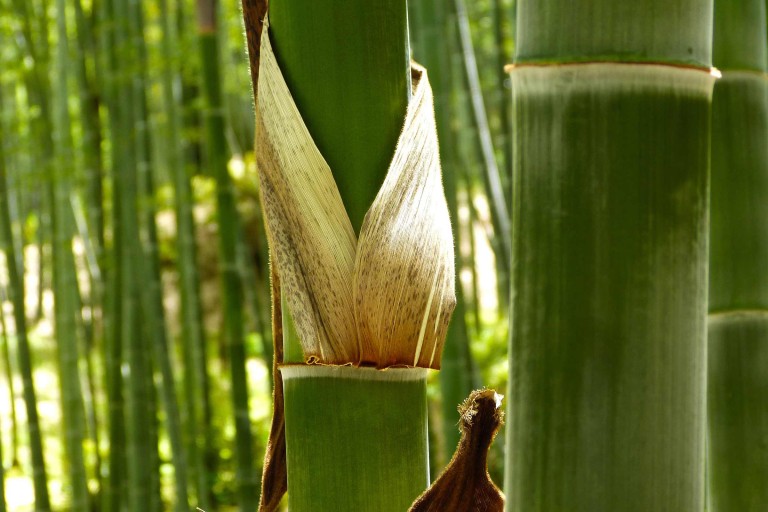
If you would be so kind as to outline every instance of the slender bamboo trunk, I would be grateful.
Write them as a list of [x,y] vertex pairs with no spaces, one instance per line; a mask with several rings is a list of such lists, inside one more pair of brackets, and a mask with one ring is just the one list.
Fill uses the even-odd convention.
[[[16,395],[13,370],[10,351],[10,339],[8,329],[6,323],[4,310],[0,309],[0,328],[2,329],[3,351],[3,361],[5,366],[8,385],[10,410],[11,414],[11,467],[15,468],[19,466],[18,452],[19,444],[18,430],[19,424],[17,417],[16,406]],[[0,304],[5,302],[7,293],[4,287],[0,299]],[[2,158],[2,148],[0,148],[0,158]],[[2,464],[2,459],[0,459],[0,464]]]
[[237,257],[238,238],[241,233],[241,223],[236,204],[232,181],[228,173],[222,93],[221,88],[220,53],[217,29],[218,2],[214,0],[198,0],[198,33],[203,71],[203,89],[206,101],[206,161],[211,174],[216,179],[216,194],[219,230],[219,248],[224,316],[224,340],[228,349],[232,399],[235,414],[236,446],[235,450],[237,483],[241,510],[252,510],[257,507],[259,482],[254,462],[253,441],[249,416],[246,365],[247,356],[244,343],[243,288]]
[[206,511],[211,507],[210,488],[204,455],[209,452],[210,429],[203,412],[208,406],[209,398],[203,383],[208,372],[205,356],[206,340],[202,321],[195,239],[195,226],[192,210],[193,204],[190,180],[184,167],[181,131],[181,117],[179,111],[181,82],[179,77],[177,49],[179,45],[174,19],[167,0],[158,0],[165,34],[162,43],[162,53],[164,61],[162,76],[163,101],[167,114],[166,136],[166,157],[174,185],[174,204],[177,227],[177,245],[181,308],[182,338],[181,342],[184,365],[184,402],[186,406],[185,429],[187,452],[190,463],[190,477],[193,483],[198,506]]
[[[90,232],[94,234],[92,241],[96,249],[97,259],[101,261],[104,245],[103,179],[104,169],[101,150],[102,138],[101,121],[99,115],[100,100],[98,94],[98,70],[96,54],[96,46],[91,23],[92,19],[86,15],[81,0],[74,0],[77,39],[76,50],[77,79],[82,127],[83,165],[87,185],[88,223]],[[95,9],[91,5],[91,13]],[[101,283],[93,283],[93,286]]]
[[[149,269],[145,268],[144,256],[140,233],[139,168],[147,163],[148,151],[144,144],[141,104],[140,44],[137,39],[143,38],[132,0],[119,0],[114,4],[115,40],[121,72],[116,75],[115,90],[118,94],[115,102],[116,112],[124,129],[120,134],[124,141],[119,149],[119,159],[114,160],[119,171],[115,176],[114,189],[121,195],[118,212],[122,231],[122,244],[114,248],[121,253],[121,265],[117,269],[122,279],[121,316],[121,334],[125,349],[124,360],[129,370],[124,380],[127,403],[127,443],[128,509],[135,512],[151,510],[158,476],[152,430],[155,426],[155,412],[153,405],[154,385],[152,375],[152,364],[149,354],[156,332],[160,327],[144,314],[142,291],[144,287],[140,280]],[[131,73],[123,72],[127,68]],[[147,329],[148,325],[155,329]]]
[[768,256],[768,65],[768,37],[766,33],[766,5],[763,0],[715,1],[714,63],[724,76],[715,86],[713,100],[711,231],[709,309],[709,371],[708,390],[710,511],[715,512],[756,512],[768,509],[768,339],[768,274],[765,269]]
[[[6,512],[7,508],[6,500],[5,495],[5,468],[3,462],[2,464],[3,458],[2,440],[0,438],[0,512]],[[2,428],[2,424],[0,422],[0,428]]]
[[[161,283],[156,216],[150,125],[146,89],[148,70],[148,57],[144,34],[144,15],[142,5],[137,2],[131,6],[131,28],[133,45],[137,52],[138,69],[134,75],[133,86],[135,97],[135,112],[137,168],[137,205],[139,212],[140,237],[143,250],[137,265],[140,269],[139,276],[144,276],[143,282],[139,283],[142,300],[141,314],[145,324],[144,329],[145,336],[139,338],[149,340],[143,344],[152,358],[145,357],[145,364],[151,362],[150,368],[156,368],[160,375],[159,384],[174,470],[175,510],[180,512],[189,509],[187,485],[187,464],[181,434],[181,423],[176,394],[176,388],[168,346]],[[149,444],[154,459],[159,459],[157,452],[157,394],[151,385],[153,372],[145,372],[142,377],[150,383],[148,391],[150,397],[147,418],[150,423],[150,434]],[[153,468],[150,501],[156,511],[161,510],[159,468]]]
[[[21,252],[17,251],[11,225],[11,219],[9,207],[8,184],[4,157],[0,153],[0,228],[2,232],[0,239],[3,243],[10,286],[10,297],[13,304],[15,329],[17,341],[17,353],[19,369],[22,379],[22,386],[26,411],[35,495],[35,507],[37,511],[50,511],[50,506],[44,453],[38,413],[36,393],[34,388],[32,356],[29,341],[24,303],[25,289],[23,278],[24,272],[23,260],[20,256]],[[0,89],[0,111],[2,111],[2,93]],[[0,131],[4,127],[0,123]],[[1,132],[0,140],[3,140]]]
[[125,401],[123,386],[122,366],[125,341],[122,327],[128,320],[124,314],[124,304],[128,285],[123,271],[125,256],[124,252],[125,240],[123,213],[122,176],[125,172],[126,159],[132,152],[125,149],[129,142],[127,135],[133,130],[126,121],[118,99],[123,92],[117,77],[119,67],[118,60],[120,54],[115,22],[118,18],[117,0],[104,0],[100,14],[102,38],[105,102],[108,108],[112,198],[111,224],[112,232],[112,249],[108,262],[107,290],[104,325],[105,329],[105,348],[104,353],[105,383],[108,411],[108,473],[102,483],[103,509],[107,512],[120,512],[127,501],[126,448],[126,424],[124,411]]
[[498,75],[497,91],[499,95],[498,102],[500,113],[500,132],[504,157],[501,169],[501,174],[506,204],[510,204],[511,200],[512,158],[512,138],[510,100],[510,88],[508,84],[509,78],[504,68],[511,60],[508,50],[509,32],[509,22],[503,0],[493,0],[494,35],[496,50],[496,71]]
[[484,164],[483,177],[489,202],[491,206],[492,216],[496,236],[500,239],[500,250],[497,257],[508,263],[511,258],[511,241],[510,220],[495,154],[489,125],[484,103],[466,8],[465,0],[455,0],[455,9],[459,32],[459,36],[462,52],[474,119],[477,128],[480,146]]
[[70,181],[73,152],[73,142],[70,129],[71,119],[68,108],[69,93],[68,89],[69,47],[64,0],[57,0],[57,45],[55,82],[57,86],[55,90],[54,140],[57,159],[49,184],[49,194],[54,214],[52,218],[55,333],[59,357],[59,373],[61,392],[65,447],[69,477],[71,505],[76,511],[88,509],[89,497],[83,443],[85,436],[84,404],[82,394],[79,370],[80,356],[77,337],[76,318],[78,314],[78,302],[75,264],[72,249],[73,230],[70,197]]
[[707,289],[709,118],[713,77],[710,71],[712,5],[709,1],[653,0],[626,3],[607,0],[574,3],[557,0],[518,1],[516,55],[512,72],[514,127],[513,274],[506,473],[507,510],[534,512],[648,512],[702,511],[706,486],[704,472],[706,367],[705,322]]

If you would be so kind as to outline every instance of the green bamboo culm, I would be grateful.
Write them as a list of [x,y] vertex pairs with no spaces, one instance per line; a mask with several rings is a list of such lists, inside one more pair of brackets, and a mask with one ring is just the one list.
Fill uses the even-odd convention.
[[532,512],[648,512],[701,511],[704,506],[706,356],[705,325],[707,290],[709,119],[713,74],[710,69],[712,3],[699,0],[592,1],[519,0],[515,64],[511,69],[514,136],[512,299],[505,484],[508,510]]
[[410,93],[409,52],[406,0],[374,0],[366,2],[355,0],[271,0],[269,8],[271,35],[276,55],[286,81],[312,137],[331,168],[353,228],[359,232],[364,217],[383,181],[401,128]]
[[[270,3],[269,34],[276,55],[265,55],[262,43],[262,75],[271,77],[259,82],[257,142],[263,197],[268,197],[266,208],[272,253],[283,283],[295,282],[275,229],[285,229],[275,219],[267,186],[281,185],[279,174],[268,167],[275,161],[265,154],[277,146],[272,134],[281,133],[268,116],[282,77],[325,165],[323,180],[333,174],[330,187],[339,191],[324,198],[343,219],[333,217],[323,229],[331,230],[349,253],[349,272],[370,261],[362,237],[355,241],[367,212],[366,226],[371,237],[378,223],[386,223],[387,209],[376,205],[403,126],[411,92],[406,1],[338,1],[276,0]],[[286,366],[281,369],[285,401],[285,434],[287,461],[288,504],[291,511],[336,510],[344,512],[406,510],[429,483],[425,370],[420,368],[378,370],[369,368],[291,364],[319,358],[307,353],[307,311],[297,306],[295,285],[282,288],[284,321],[291,306],[301,312],[304,323],[299,329],[288,319],[284,324]],[[361,354],[368,343],[383,341],[374,335],[372,341],[331,337],[324,356],[320,348],[319,362],[360,364],[361,359],[382,368],[394,363]],[[353,305],[360,332],[370,334],[377,324],[371,317],[382,311],[364,307],[375,292],[339,298],[351,302],[329,321],[322,317],[324,329],[343,329],[349,324],[336,324]],[[314,249],[297,245],[322,241],[304,238],[305,233],[294,232],[298,252]],[[372,270],[343,278],[370,284]],[[424,364],[421,350],[417,348],[407,364]],[[311,158],[316,149],[301,141],[305,150],[300,158]],[[312,253],[312,258],[341,254],[338,250],[330,254]],[[433,172],[435,159],[422,165]],[[449,283],[453,287],[453,265]],[[439,367],[439,353],[433,359]],[[284,104],[274,110],[284,112]],[[285,129],[297,129],[289,123]]]
[[68,109],[68,70],[69,66],[67,29],[64,0],[58,0],[56,4],[57,49],[55,89],[54,142],[57,160],[48,190],[54,214],[52,218],[53,238],[53,283],[55,296],[54,311],[63,417],[63,428],[71,505],[74,510],[88,509],[89,500],[83,443],[85,436],[84,406],[79,373],[80,358],[76,325],[78,294],[72,245],[73,230],[70,197],[70,168],[73,152],[73,142],[70,129],[71,121]]
[[[5,257],[10,287],[9,293],[13,308],[17,347],[18,368],[21,375],[23,396],[26,410],[28,435],[35,500],[35,510],[45,512],[50,510],[50,502],[44,454],[37,403],[37,395],[34,387],[32,355],[28,335],[25,306],[24,267],[21,249],[17,249],[17,242],[14,238],[10,208],[7,172],[5,165],[4,148],[0,147],[0,240]],[[3,134],[3,124],[0,119],[0,145],[5,141]],[[3,104],[2,88],[0,88],[0,112]]]
[[715,0],[713,60],[724,77],[715,84],[712,110],[711,235],[710,254],[708,399],[709,443],[708,469],[711,512],[756,512],[768,509],[768,275],[765,269],[768,258],[768,120],[768,37],[766,33],[766,5],[763,0]]
[[[167,0],[158,0],[159,9],[164,31],[161,47],[163,61],[162,76],[162,89],[163,101],[166,112],[166,160],[174,185],[174,206],[177,228],[176,246],[180,288],[182,352],[184,367],[184,416],[186,455],[189,462],[189,472],[197,500],[197,505],[204,510],[210,509],[210,488],[205,459],[211,436],[206,434],[204,411],[210,409],[209,397],[203,385],[207,377],[208,370],[205,358],[206,337],[203,326],[195,241],[195,226],[191,182],[184,166],[181,121],[178,92],[181,88],[178,66],[178,36],[172,10]],[[182,507],[185,500],[178,500]]]
[[237,253],[241,228],[241,221],[237,208],[232,181],[228,171],[223,102],[221,79],[217,16],[218,2],[214,0],[197,0],[199,46],[203,71],[203,89],[205,97],[206,135],[206,160],[209,171],[216,181],[216,195],[219,231],[219,249],[224,317],[224,335],[229,356],[231,391],[235,418],[236,444],[235,450],[237,483],[241,510],[246,511],[254,510],[258,505],[258,474],[254,465],[253,438],[249,418],[243,307],[244,295],[242,280],[238,265]]

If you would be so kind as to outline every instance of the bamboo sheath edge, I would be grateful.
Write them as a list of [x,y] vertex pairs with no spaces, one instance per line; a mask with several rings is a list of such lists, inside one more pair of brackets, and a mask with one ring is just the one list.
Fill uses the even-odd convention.
[[381,369],[369,367],[357,367],[350,365],[326,365],[320,364],[314,365],[292,364],[286,364],[279,367],[284,380],[307,378],[328,378],[375,381],[388,382],[401,382],[423,380],[427,377],[428,369],[417,367],[392,367]]

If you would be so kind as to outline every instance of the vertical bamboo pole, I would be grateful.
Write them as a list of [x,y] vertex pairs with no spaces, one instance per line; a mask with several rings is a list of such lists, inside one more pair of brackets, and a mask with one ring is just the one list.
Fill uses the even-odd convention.
[[[138,68],[134,74],[133,86],[136,97],[135,112],[138,185],[137,206],[140,214],[139,219],[142,252],[138,265],[140,269],[139,275],[144,276],[141,286],[142,310],[145,337],[148,341],[143,344],[153,357],[145,357],[146,365],[158,369],[160,376],[159,383],[162,406],[165,411],[166,431],[170,442],[174,473],[175,495],[174,508],[179,512],[189,509],[186,456],[181,436],[181,424],[176,392],[176,386],[168,346],[161,283],[155,201],[154,166],[151,157],[151,137],[146,86],[148,78],[148,58],[144,32],[144,14],[142,4],[137,2],[131,6],[132,34],[133,45],[137,50],[137,60]],[[153,486],[151,499],[154,504],[160,499],[159,474],[153,469]],[[148,418],[156,434],[156,407],[148,407]],[[150,441],[153,456],[157,455],[156,435]],[[141,376],[151,382],[153,373],[150,369]],[[160,509],[161,504],[157,504],[156,510]]]
[[[329,163],[354,230],[359,230],[364,217],[383,180],[393,154],[410,95],[410,78],[406,2],[345,0],[341,1],[280,0],[270,3],[270,35],[282,73],[304,121],[325,160]],[[409,369],[380,371],[362,368],[297,366],[284,367],[281,373],[285,390],[285,430],[289,508],[297,512],[315,510],[361,511],[366,510],[405,510],[428,483],[428,473],[425,376],[423,370]],[[287,361],[304,361],[289,322],[283,327],[288,339],[285,351]],[[327,472],[330,463],[336,469]]]
[[765,268],[768,257],[768,86],[768,37],[766,33],[766,5],[763,0],[715,0],[714,62],[724,75],[715,86],[713,100],[711,232],[709,308],[709,455],[710,511],[715,512],[756,512],[768,509],[768,273]]
[[219,248],[224,316],[224,339],[228,348],[232,398],[235,416],[236,446],[235,451],[237,484],[241,510],[254,510],[258,504],[258,476],[254,464],[253,441],[249,417],[246,363],[247,358],[244,340],[243,291],[237,256],[238,238],[241,233],[241,223],[237,209],[231,177],[228,172],[223,105],[221,86],[220,53],[217,29],[218,2],[214,0],[197,0],[198,35],[203,72],[203,89],[205,97],[206,137],[206,155],[207,165],[216,182],[216,194],[219,230]]
[[[478,132],[478,140],[484,165],[483,179],[491,208],[495,235],[500,241],[498,256],[504,262],[510,261],[511,253],[511,240],[509,212],[506,203],[505,196],[502,186],[483,98],[466,7],[465,0],[455,0],[454,5],[459,32],[459,38],[471,103],[474,121]],[[504,264],[499,268],[505,268]]]
[[[10,346],[10,339],[6,322],[4,309],[0,306],[0,329],[2,329],[2,338],[3,346],[2,353],[3,363],[5,367],[8,386],[10,410],[11,414],[11,467],[18,467],[19,463],[18,454],[19,441],[18,436],[18,428],[19,424],[16,409],[16,394],[14,380],[13,369],[11,361]],[[6,291],[4,288],[0,297],[0,305],[4,304],[6,297]],[[3,151],[0,147],[0,158],[2,158]],[[2,459],[0,459],[0,464],[2,464]]]
[[69,47],[64,0],[57,0],[56,9],[57,45],[55,79],[55,89],[54,142],[57,159],[49,185],[49,194],[54,213],[52,217],[55,333],[59,357],[59,374],[61,390],[65,447],[69,477],[71,505],[77,511],[88,507],[89,498],[83,448],[85,433],[84,407],[79,372],[80,357],[76,330],[77,298],[76,272],[72,250],[72,234],[70,191],[70,177],[73,154],[73,142],[71,132],[71,119],[68,108],[69,91],[68,87]]
[[[32,356],[28,335],[25,308],[24,264],[20,249],[17,249],[12,230],[7,177],[4,158],[0,158],[0,229],[2,233],[0,238],[3,242],[10,285],[10,297],[13,304],[15,330],[17,338],[17,353],[19,369],[22,379],[22,386],[27,418],[31,458],[36,511],[50,511],[50,503],[44,452],[37,406],[37,400],[34,386]],[[2,135],[3,127],[0,122],[0,140],[4,140]],[[0,111],[2,111],[2,90],[0,90]]]
[[167,118],[167,143],[166,154],[167,162],[174,184],[174,204],[177,226],[177,244],[179,280],[180,284],[182,338],[181,342],[184,365],[184,399],[186,414],[185,423],[187,451],[190,463],[190,476],[193,482],[198,506],[207,511],[210,507],[210,490],[208,482],[205,461],[209,439],[206,433],[203,411],[208,408],[208,395],[202,385],[208,371],[205,356],[206,340],[202,321],[195,239],[195,227],[192,209],[193,205],[191,183],[184,166],[181,133],[181,117],[179,111],[181,85],[178,72],[178,51],[179,41],[173,16],[167,0],[158,0],[164,32],[162,43],[162,53],[164,62],[162,74],[162,91]]
[[118,0],[104,0],[100,15],[105,76],[104,81],[105,100],[109,110],[108,116],[109,124],[112,200],[111,224],[112,230],[112,249],[109,260],[109,277],[105,323],[106,341],[104,358],[107,402],[108,406],[108,437],[109,445],[108,474],[102,483],[103,509],[108,512],[120,512],[128,501],[127,472],[127,442],[123,367],[124,353],[128,340],[124,326],[130,323],[129,283],[126,279],[126,230],[124,218],[125,202],[123,195],[123,182],[129,170],[128,164],[133,152],[129,150],[132,127],[126,117],[126,110],[120,99],[125,94],[124,85],[119,77],[120,61],[125,50],[124,36],[118,32],[117,22],[122,15]]
[[519,0],[515,65],[512,69],[514,135],[512,327],[511,331],[506,473],[507,510],[533,512],[648,512],[702,511],[704,504],[704,471],[706,364],[705,325],[707,291],[709,114],[713,77],[710,71],[712,2],[697,0],[593,1]]

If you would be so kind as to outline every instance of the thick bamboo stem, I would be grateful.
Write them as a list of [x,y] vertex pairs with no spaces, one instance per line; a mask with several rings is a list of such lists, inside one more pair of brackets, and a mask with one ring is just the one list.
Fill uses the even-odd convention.
[[505,489],[508,510],[532,512],[647,512],[701,511],[704,506],[704,474],[706,371],[705,320],[707,293],[709,118],[713,77],[710,73],[711,3],[691,0],[627,2],[604,0],[580,2],[580,8],[557,0],[519,1],[515,66],[512,70],[514,137],[512,319]]

